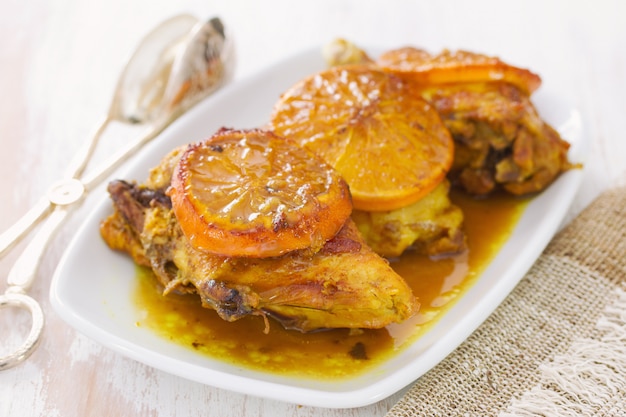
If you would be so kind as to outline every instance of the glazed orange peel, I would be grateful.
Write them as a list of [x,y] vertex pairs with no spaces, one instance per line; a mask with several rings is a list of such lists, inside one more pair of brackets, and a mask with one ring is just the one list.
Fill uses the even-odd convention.
[[351,65],[335,67],[303,79],[284,93],[274,107],[271,122],[272,129],[280,135],[288,137],[320,156],[337,170],[349,184],[355,209],[368,211],[384,211],[397,209],[416,202],[437,186],[449,170],[453,160],[454,142],[435,109],[398,77],[366,65]]
[[526,69],[516,67],[505,63],[498,58],[461,50],[455,51],[443,50],[440,54],[433,55],[426,51],[412,47],[405,47],[384,52],[375,63],[384,70],[398,75],[405,76],[419,83],[428,85],[467,82],[479,82],[500,81],[507,82],[514,85],[527,94],[534,92],[541,85],[541,77]]
[[319,248],[339,231],[351,214],[352,204],[348,186],[336,171],[315,155],[291,141],[264,130],[236,130],[222,129],[206,141],[189,145],[175,168],[169,193],[175,214],[185,235],[196,249],[230,257],[265,257],[278,256],[297,249]]

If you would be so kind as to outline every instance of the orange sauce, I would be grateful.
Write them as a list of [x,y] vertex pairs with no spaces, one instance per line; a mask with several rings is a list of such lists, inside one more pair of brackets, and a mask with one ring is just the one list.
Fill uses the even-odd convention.
[[197,296],[161,295],[162,290],[148,269],[140,269],[134,299],[139,311],[137,325],[148,328],[165,338],[216,359],[245,368],[284,375],[324,380],[354,377],[374,367],[397,353],[429,329],[476,280],[509,236],[526,205],[526,201],[507,196],[496,196],[481,200],[472,199],[459,193],[452,193],[452,199],[465,213],[464,227],[467,235],[469,250],[457,256],[436,260],[409,252],[390,263],[406,280],[422,304],[418,315],[404,323],[379,330],[331,330],[306,334],[285,330],[277,323],[271,321],[269,334],[263,334],[264,323],[261,317],[248,317],[232,323],[221,320],[214,311],[202,308]]

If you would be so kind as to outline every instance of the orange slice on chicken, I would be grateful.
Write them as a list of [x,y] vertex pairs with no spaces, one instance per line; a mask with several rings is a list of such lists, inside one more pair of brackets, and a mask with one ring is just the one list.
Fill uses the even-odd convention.
[[337,233],[351,214],[352,206],[348,186],[335,170],[309,151],[298,146],[295,142],[279,137],[271,132],[260,130],[233,130],[223,129],[207,140],[189,146],[175,168],[169,192],[175,214],[185,235],[196,249],[231,257],[268,257],[281,255],[292,250],[308,248],[318,249]]
[[301,80],[282,95],[274,108],[270,125],[278,134],[292,139],[314,152],[339,171],[350,187],[355,208],[367,211],[380,211],[393,210],[414,203],[437,186],[449,170],[453,159],[453,140],[435,110],[414,91],[397,77],[365,65],[335,67]]
[[445,49],[437,55],[433,55],[426,51],[411,47],[405,47],[398,49],[387,51],[380,56],[376,63],[384,70],[399,75],[406,76],[413,80],[422,84],[441,84],[467,82],[503,81],[513,84],[527,94],[534,92],[542,84],[539,76],[526,69],[516,67],[505,63],[497,58],[461,50],[453,52]]

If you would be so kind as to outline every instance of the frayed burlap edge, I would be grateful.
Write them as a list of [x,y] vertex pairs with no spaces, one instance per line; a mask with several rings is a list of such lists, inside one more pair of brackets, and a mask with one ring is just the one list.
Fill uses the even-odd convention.
[[[535,409],[536,397],[524,415],[524,398],[531,402],[529,393],[551,383],[546,378],[546,370],[550,365],[571,355],[572,349],[580,340],[601,341],[605,332],[597,323],[605,318],[606,310],[619,302],[626,280],[626,187],[606,191],[569,225],[556,236],[528,273],[501,306],[458,348],[441,363],[419,379],[389,412],[386,417],[437,416],[555,415],[539,404]],[[592,405],[593,415],[610,415],[610,410],[625,402],[624,390],[601,390],[603,398],[597,401],[602,407]],[[556,386],[551,388],[560,401],[568,399],[574,404],[580,403],[581,399]],[[623,383],[626,377],[620,370],[613,369],[603,384],[612,385]]]

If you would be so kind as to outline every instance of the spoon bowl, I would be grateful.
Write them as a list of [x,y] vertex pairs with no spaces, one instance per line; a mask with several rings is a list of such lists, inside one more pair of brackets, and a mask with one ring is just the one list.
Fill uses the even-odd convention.
[[122,122],[135,124],[151,122],[156,118],[154,109],[161,107],[165,89],[172,71],[172,66],[178,52],[188,39],[191,31],[200,22],[194,16],[183,14],[171,18],[163,22],[143,38],[135,52],[128,61],[118,81],[108,115],[110,119]]

